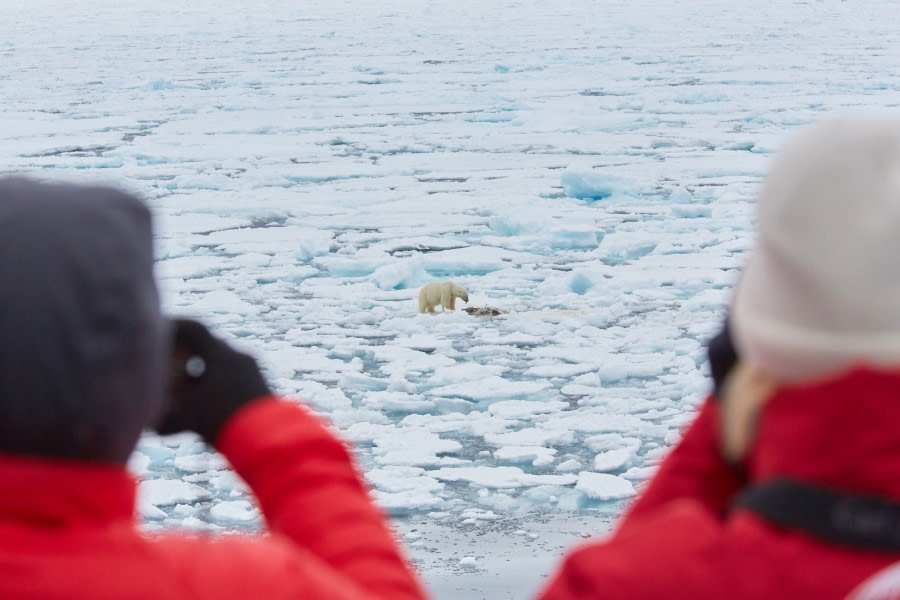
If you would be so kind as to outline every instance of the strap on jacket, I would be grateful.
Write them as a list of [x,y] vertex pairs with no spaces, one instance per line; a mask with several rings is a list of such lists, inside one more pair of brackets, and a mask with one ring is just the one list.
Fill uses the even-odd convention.
[[873,496],[864,496],[788,479],[779,479],[750,487],[738,496],[734,506],[752,511],[773,524],[801,531],[825,541],[876,551],[900,551],[900,503]]

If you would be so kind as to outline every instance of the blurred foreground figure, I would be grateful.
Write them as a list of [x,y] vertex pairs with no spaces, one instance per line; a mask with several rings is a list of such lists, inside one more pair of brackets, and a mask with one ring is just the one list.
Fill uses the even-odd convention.
[[[194,321],[169,322],[161,316],[154,277],[150,212],[139,200],[108,188],[40,184],[13,177],[0,183],[0,599],[241,599],[416,600],[425,597],[396,546],[379,510],[372,504],[344,445],[306,408],[272,396],[253,358],[232,349]],[[193,429],[223,453],[256,494],[271,534],[263,536],[142,535],[135,527],[135,483],[124,466],[143,428],[155,425],[162,434]]]
[[776,160],[759,196],[758,242],[737,286],[728,325],[709,347],[715,392],[607,541],[587,545],[571,553],[541,595],[542,600],[613,598],[900,599],[900,569],[890,566],[900,558],[900,138],[900,121],[857,118],[827,121],[800,134]]

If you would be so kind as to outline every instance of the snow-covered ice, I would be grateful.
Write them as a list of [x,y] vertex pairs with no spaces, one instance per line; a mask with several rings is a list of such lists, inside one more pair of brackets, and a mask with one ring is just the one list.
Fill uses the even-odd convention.
[[629,497],[634,494],[634,488],[631,482],[621,477],[604,473],[588,472],[583,472],[579,474],[575,489],[582,492],[589,498],[601,500],[612,500]]
[[[437,598],[522,598],[535,589],[563,551],[589,533],[603,533],[656,466],[709,388],[703,347],[723,315],[738,270],[752,244],[753,197],[772,155],[795,129],[831,114],[895,111],[900,105],[900,37],[893,0],[723,3],[703,0],[673,3],[623,0],[554,2],[276,0],[264,6],[232,0],[201,2],[13,2],[0,21],[0,172],[120,185],[147,198],[157,217],[158,271],[167,312],[203,318],[226,338],[257,355],[277,392],[307,399],[353,442],[375,498],[389,513]],[[163,440],[147,434],[129,465],[141,477],[140,508],[147,528],[254,530],[262,524],[249,492],[220,459],[190,434]],[[502,309],[496,317],[417,314],[417,288],[433,279],[452,279],[470,290],[470,306]]]
[[211,519],[217,522],[246,522],[258,520],[260,517],[260,511],[252,505],[248,500],[237,500],[220,502],[211,507],[209,512]]

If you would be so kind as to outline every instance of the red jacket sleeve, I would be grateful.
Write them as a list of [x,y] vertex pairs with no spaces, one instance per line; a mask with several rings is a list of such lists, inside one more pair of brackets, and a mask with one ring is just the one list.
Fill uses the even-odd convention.
[[[582,600],[600,597],[597,590],[604,590],[602,597],[620,597],[627,588],[629,597],[658,597],[658,593],[642,593],[639,588],[644,580],[650,581],[654,578],[641,577],[641,572],[655,568],[646,556],[651,549],[647,545],[647,528],[656,529],[655,520],[685,509],[687,500],[694,507],[700,507],[708,530],[724,517],[733,496],[744,484],[744,478],[722,459],[718,447],[717,433],[718,405],[709,397],[694,422],[687,429],[682,439],[666,458],[645,489],[619,522],[610,540],[585,545],[569,554],[539,596],[540,600]],[[687,532],[659,531],[653,534],[660,539],[668,539],[680,535],[703,537],[700,531]]]
[[662,462],[659,469],[619,523],[618,530],[628,527],[630,521],[639,520],[672,500],[689,498],[697,502],[719,518],[724,516],[734,495],[745,485],[746,481],[742,473],[724,461],[719,450],[717,427],[719,407],[711,396],[701,408],[699,414],[686,431],[682,439]]
[[274,398],[264,398],[256,401],[243,408],[227,423],[216,442],[217,446],[255,493],[271,530],[287,537],[313,554],[368,592],[373,599],[418,600],[426,597],[422,588],[404,560],[382,513],[372,502],[346,447],[316,416],[298,404]]

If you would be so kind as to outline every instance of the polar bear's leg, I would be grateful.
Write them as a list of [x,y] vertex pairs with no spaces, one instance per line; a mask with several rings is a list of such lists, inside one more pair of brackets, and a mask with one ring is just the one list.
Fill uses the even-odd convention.
[[455,304],[456,296],[452,294],[452,291],[450,295],[449,306],[450,310],[455,310]]
[[453,310],[453,297],[449,289],[444,289],[441,294],[440,303],[444,311],[449,310]]
[[430,313],[434,314],[435,312],[434,308],[435,304],[434,292],[432,288],[427,285],[420,290],[418,299],[419,301],[419,313]]

